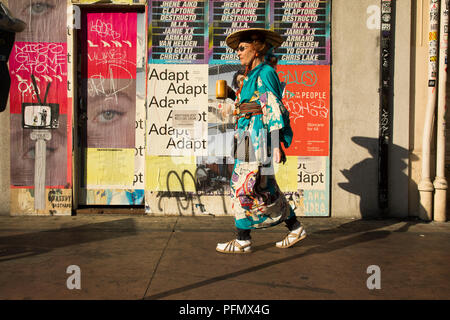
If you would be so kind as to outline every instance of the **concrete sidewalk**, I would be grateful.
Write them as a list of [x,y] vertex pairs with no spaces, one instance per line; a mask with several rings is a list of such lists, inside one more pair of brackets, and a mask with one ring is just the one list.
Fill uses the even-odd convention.
[[[215,251],[215,243],[231,240],[234,236],[233,217],[159,217],[112,215],[81,215],[70,217],[0,217],[0,299],[144,299],[247,300],[354,299],[450,299],[450,223],[390,220],[363,220],[320,218],[301,218],[309,237],[291,249],[278,249],[273,245],[286,235],[286,228],[282,225],[269,229],[252,231],[254,253],[242,255],[226,255]],[[70,265],[79,266],[81,289],[68,290],[67,281],[73,274],[65,272]],[[368,290],[367,282],[372,273],[368,273],[368,266],[379,266],[381,289]]]

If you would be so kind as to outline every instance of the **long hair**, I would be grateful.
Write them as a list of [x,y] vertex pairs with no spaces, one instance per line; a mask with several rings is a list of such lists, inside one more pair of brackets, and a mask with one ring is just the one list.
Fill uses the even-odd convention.
[[232,86],[233,88],[238,89],[239,89],[239,87],[238,80],[237,80],[239,75],[241,75],[245,76],[245,69],[240,69],[233,75]]

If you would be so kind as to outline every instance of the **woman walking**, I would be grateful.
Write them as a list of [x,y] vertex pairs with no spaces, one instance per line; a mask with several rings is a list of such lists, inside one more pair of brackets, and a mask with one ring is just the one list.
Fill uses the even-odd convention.
[[235,225],[237,229],[237,238],[227,242],[217,244],[216,250],[222,253],[251,253],[251,238],[250,233],[252,229],[266,228],[284,222],[290,231],[284,239],[275,245],[280,248],[288,248],[306,237],[306,233],[284,195],[280,190],[275,179],[272,163],[272,158],[276,163],[285,162],[285,157],[281,143],[287,148],[291,143],[293,134],[289,121],[289,113],[282,103],[282,86],[273,67],[273,60],[267,60],[272,56],[272,50],[282,44],[283,40],[279,34],[269,30],[255,28],[242,30],[230,34],[226,40],[227,45],[236,51],[242,65],[246,67],[245,78],[241,87],[236,94],[237,98],[236,108],[235,147],[234,154],[235,162],[231,180],[232,204],[235,215]]

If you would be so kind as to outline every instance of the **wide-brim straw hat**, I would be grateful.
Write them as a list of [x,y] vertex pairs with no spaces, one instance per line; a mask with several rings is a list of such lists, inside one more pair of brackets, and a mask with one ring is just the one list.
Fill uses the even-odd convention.
[[250,29],[245,29],[233,32],[225,39],[226,43],[231,49],[236,50],[241,42],[248,42],[252,40],[260,40],[270,45],[274,48],[279,47],[284,41],[282,37],[277,33],[273,31],[265,29],[259,28],[248,28]]

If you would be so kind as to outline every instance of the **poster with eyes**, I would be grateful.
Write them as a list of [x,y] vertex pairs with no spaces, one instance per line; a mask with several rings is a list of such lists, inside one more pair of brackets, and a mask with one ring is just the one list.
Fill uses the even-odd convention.
[[43,1],[37,0],[15,0],[8,2],[9,7],[14,16],[27,24],[27,28],[22,32],[16,35],[16,41],[35,42],[44,42],[63,43],[67,42],[67,21],[66,17],[67,13],[67,5],[66,1],[56,0],[47,0]]
[[82,33],[82,55],[85,59],[82,65],[83,91],[86,101],[87,126],[85,140],[85,180],[82,185],[86,193],[82,201],[88,205],[118,205],[141,204],[143,200],[144,181],[143,176],[145,157],[144,153],[145,85],[145,64],[141,61],[143,55],[138,55],[138,48],[145,48],[144,42],[145,38],[138,30],[145,30],[142,26],[145,20],[136,12],[89,12],[83,15],[82,23],[85,27]]
[[[11,81],[10,95],[11,129],[11,211],[12,215],[29,214],[37,215],[42,214],[71,215],[72,200],[71,155],[72,126],[71,113],[67,110],[72,101],[68,97],[68,54],[66,33],[67,17],[66,19],[67,5],[65,1],[51,0],[42,1],[26,0],[9,1],[9,8],[14,15],[27,23],[27,28],[16,36],[16,40],[9,60]],[[37,142],[34,137],[37,131],[31,126],[24,126],[24,121],[30,110],[28,106],[41,110],[40,120],[48,123],[52,117],[43,111],[53,110],[58,116],[47,127],[45,135],[50,138],[45,141],[45,149],[37,149]],[[39,159],[43,159],[46,165],[42,168],[36,165]]]

